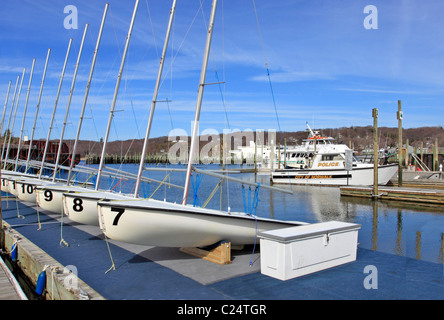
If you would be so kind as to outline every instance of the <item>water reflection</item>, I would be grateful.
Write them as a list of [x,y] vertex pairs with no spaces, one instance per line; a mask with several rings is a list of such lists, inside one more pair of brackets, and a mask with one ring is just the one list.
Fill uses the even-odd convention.
[[298,220],[309,222],[319,222],[335,220],[362,224],[358,239],[360,247],[407,257],[444,264],[444,216],[442,206],[430,207],[420,206],[406,202],[386,201],[373,201],[372,199],[341,196],[339,188],[333,187],[305,186],[290,186],[295,193],[292,197],[284,196],[275,193],[269,197],[271,211],[277,219]]
[[[357,199],[346,197],[341,197],[340,202],[345,203],[353,203],[358,211],[354,222],[363,224],[360,234],[360,244],[365,247],[402,256],[406,256],[420,260],[424,260],[441,263],[441,265],[444,261],[444,216],[440,207],[432,208],[422,208],[418,206],[405,203],[374,201],[370,199]],[[371,207],[371,225],[369,226],[364,212],[368,212]]]

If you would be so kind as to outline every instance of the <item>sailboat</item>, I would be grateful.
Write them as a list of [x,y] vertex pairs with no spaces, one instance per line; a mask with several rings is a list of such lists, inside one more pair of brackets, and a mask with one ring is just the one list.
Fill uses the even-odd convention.
[[[200,247],[212,245],[220,241],[228,241],[235,245],[253,244],[256,240],[257,232],[302,225],[306,223],[298,222],[282,221],[257,217],[250,214],[238,212],[227,212],[211,209],[194,207],[187,204],[188,187],[190,182],[191,172],[198,170],[192,167],[194,153],[190,152],[188,163],[187,172],[182,203],[172,203],[149,200],[145,199],[98,201],[97,205],[100,227],[106,236],[115,240],[144,245],[170,247]],[[202,102],[207,67],[217,4],[217,0],[213,0],[204,56],[200,79],[193,132],[190,149],[193,150],[197,142],[197,130]]]

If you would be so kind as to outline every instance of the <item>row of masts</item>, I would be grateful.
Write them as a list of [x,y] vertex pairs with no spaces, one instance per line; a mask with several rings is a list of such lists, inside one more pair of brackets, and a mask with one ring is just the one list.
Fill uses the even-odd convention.
[[[161,57],[160,64],[151,106],[150,114],[140,161],[139,171],[136,177],[136,184],[133,196],[137,199],[141,181],[155,181],[142,176],[146,154],[148,141],[161,80],[164,62],[175,12],[176,0],[173,0],[168,26]],[[113,118],[121,80],[139,3],[139,0],[136,1],[118,74],[102,150],[95,186],[95,190],[99,190],[100,180],[105,171],[109,174],[110,168],[104,166],[105,162],[106,149]],[[205,81],[217,4],[217,0],[213,0],[212,8],[199,85],[193,132],[190,149],[194,150],[198,139],[197,134],[200,112],[202,104]],[[104,25],[109,5],[106,4],[92,62],[81,111],[80,117],[68,172],[67,184],[71,183],[75,156],[84,113],[87,101]],[[57,160],[53,166],[45,163],[48,144],[57,107],[72,42],[72,37],[69,42],[59,84],[42,159],[38,178],[42,178],[43,166],[48,166],[54,169],[52,178],[55,182],[57,170],[61,167]],[[83,49],[83,45],[89,25],[86,24],[78,56],[67,105],[59,145],[57,159],[59,161],[63,137],[75,84],[78,69]],[[197,171],[192,166],[194,152],[190,152],[187,170],[182,204],[186,205],[189,183],[192,170]],[[31,146],[40,104],[44,81],[50,53],[49,48],[47,57],[36,110],[36,115],[31,136]],[[4,163],[4,170],[8,161],[9,142],[8,149],[4,157],[2,152]],[[3,113],[3,118],[8,103],[10,83]],[[14,124],[19,98],[16,99],[14,115]],[[224,179],[234,179],[224,175],[212,174]],[[19,97],[25,73],[24,69],[19,90]],[[27,172],[30,161],[28,154],[25,173]],[[32,77],[31,73],[28,90],[27,105]],[[20,140],[22,139],[24,121],[23,119]],[[15,163],[15,170],[17,170],[18,162],[18,156]],[[11,115],[8,122],[9,129],[11,119]],[[7,142],[4,140],[3,150]],[[119,174],[129,174],[121,172],[115,172]],[[32,71],[36,60],[34,58]],[[11,108],[11,113],[14,106],[14,101]],[[10,131],[14,130],[12,125]],[[19,81],[18,76],[16,87]]]
[[[84,45],[85,40],[89,25],[86,24],[81,42],[71,86],[62,129],[57,152],[56,158],[53,169],[52,181],[55,181],[58,170],[63,143],[63,139],[68,117],[76,80]],[[47,159],[48,147],[54,120],[62,87],[73,40],[70,37],[60,78],[57,92],[44,149],[37,178],[42,179],[43,169],[48,166]],[[105,20],[109,5],[106,4],[98,37],[88,82],[86,90],[74,147],[72,151],[67,183],[69,184],[75,163],[76,149],[81,127],[81,123],[86,105],[90,86],[102,33]],[[30,138],[28,155],[26,160],[25,169],[25,173],[29,171],[31,160],[31,154],[34,136],[47,70],[51,49],[48,49],[45,65],[35,112],[34,122]],[[21,77],[21,81],[16,100],[17,87],[20,76],[17,77],[17,81],[7,127],[9,132],[12,133],[13,131],[22,85],[26,70],[25,68]],[[19,158],[23,136],[24,126],[35,63],[35,59],[33,59],[29,82],[20,135],[19,142],[17,149],[17,156],[15,161],[14,172],[18,169]],[[2,153],[3,169],[5,169],[8,162],[9,151],[12,135],[10,133],[8,143],[6,143],[6,134],[3,144]],[[0,129],[0,133],[3,129],[4,118],[8,103],[11,84],[10,80],[4,107]],[[14,114],[12,118],[11,117],[14,108]],[[34,160],[32,165],[36,166]]]

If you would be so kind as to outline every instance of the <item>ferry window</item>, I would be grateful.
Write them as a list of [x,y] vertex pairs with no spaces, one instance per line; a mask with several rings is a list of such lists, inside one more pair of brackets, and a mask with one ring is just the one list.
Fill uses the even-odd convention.
[[334,155],[333,160],[337,161],[340,160],[344,160],[344,157],[340,154],[336,154],[338,155]]
[[329,155],[322,155],[322,161],[334,161],[343,160],[343,159],[340,154],[331,154]]

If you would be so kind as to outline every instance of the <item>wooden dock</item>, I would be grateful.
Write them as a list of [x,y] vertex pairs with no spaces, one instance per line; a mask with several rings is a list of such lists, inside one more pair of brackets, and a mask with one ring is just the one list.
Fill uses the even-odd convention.
[[378,194],[373,196],[373,187],[340,187],[340,192],[341,196],[376,198],[383,200],[389,200],[413,202],[424,205],[444,205],[444,189],[431,189],[403,187],[393,187],[386,186],[382,187],[378,187]]
[[15,278],[9,270],[2,258],[0,256],[0,300],[27,300],[26,296],[23,292]]

